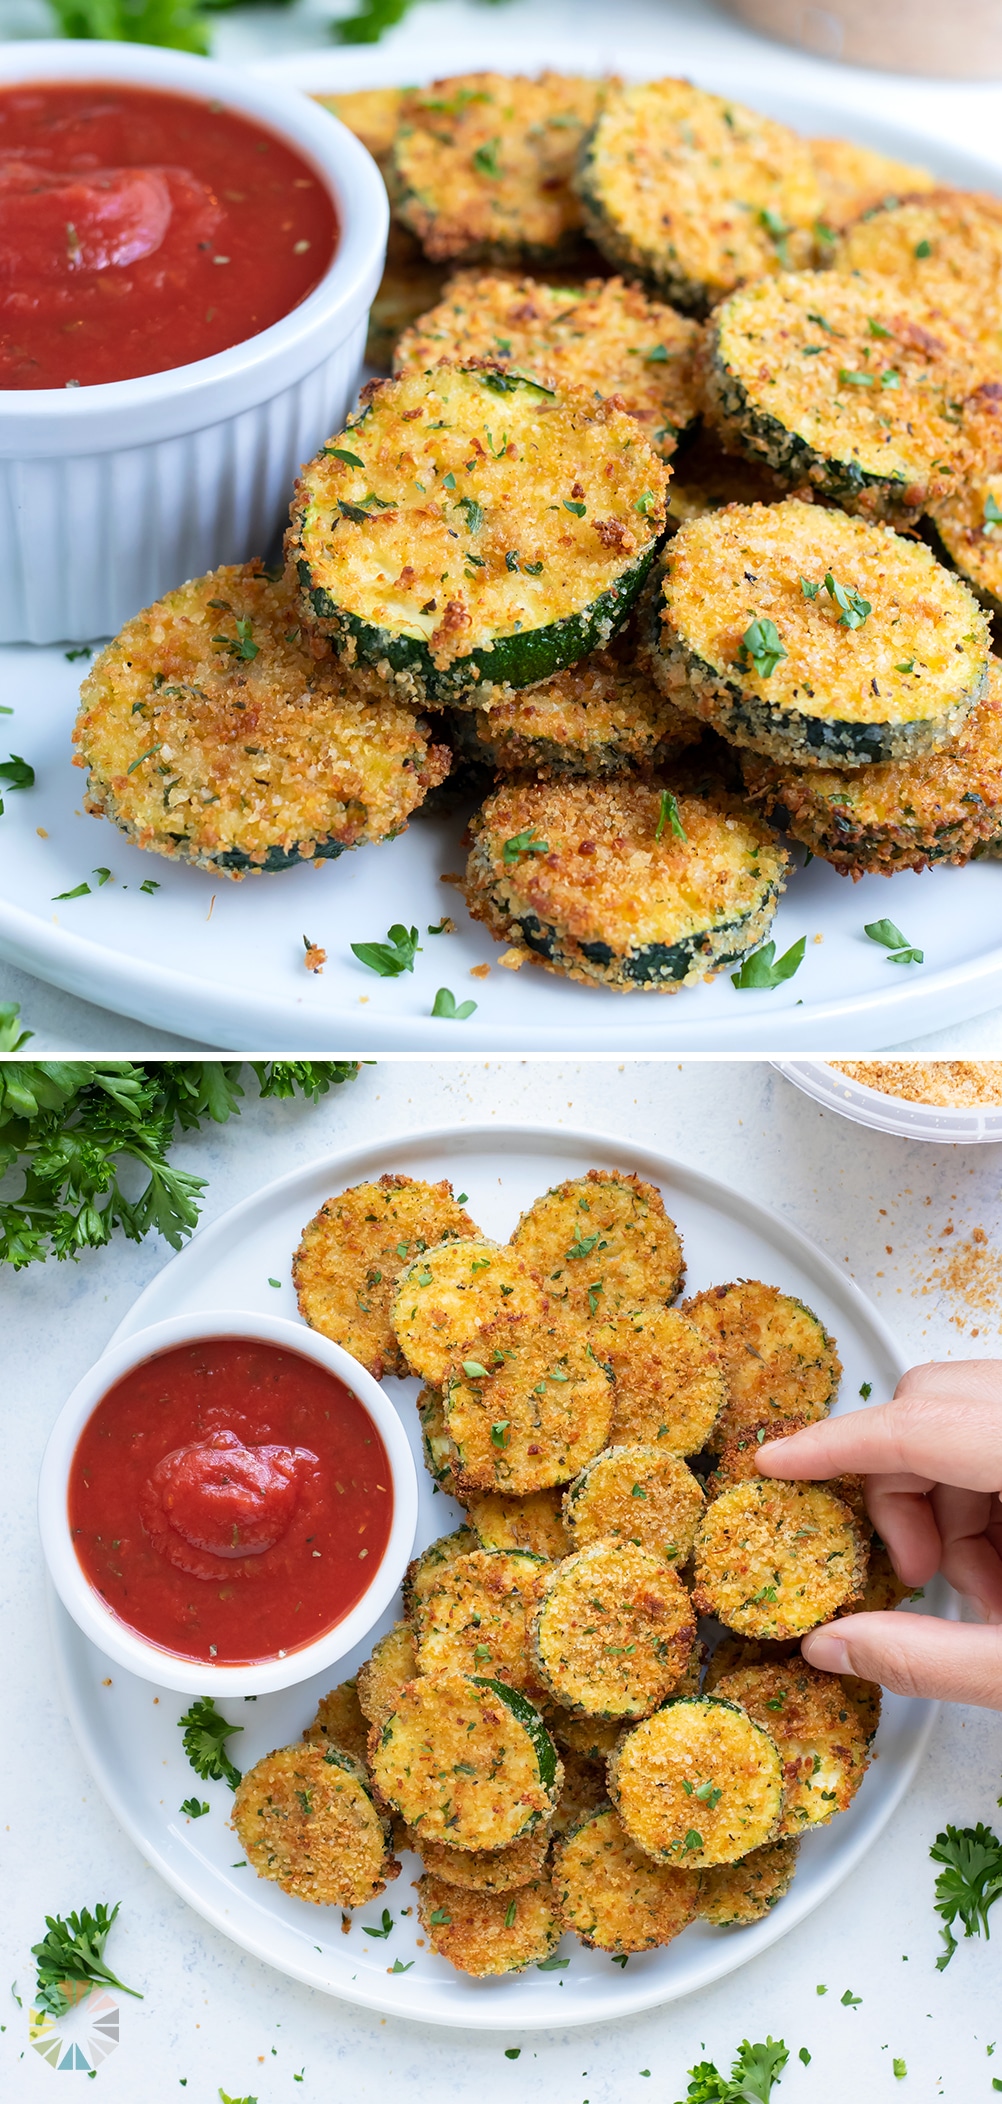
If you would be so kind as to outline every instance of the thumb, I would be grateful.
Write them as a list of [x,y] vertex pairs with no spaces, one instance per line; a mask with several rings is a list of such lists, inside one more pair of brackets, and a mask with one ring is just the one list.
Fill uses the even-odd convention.
[[811,1632],[802,1640],[802,1654],[818,1669],[876,1680],[889,1690],[911,1696],[946,1699],[1002,1711],[1002,1625],[974,1625],[893,1611],[855,1614]]

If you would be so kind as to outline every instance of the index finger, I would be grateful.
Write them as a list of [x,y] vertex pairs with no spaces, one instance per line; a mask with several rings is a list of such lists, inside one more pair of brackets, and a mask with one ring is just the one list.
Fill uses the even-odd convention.
[[998,1490],[1002,1484],[1002,1377],[996,1391],[982,1379],[959,1393],[955,1381],[936,1383],[938,1369],[930,1366],[921,1382],[908,1375],[892,1402],[819,1421],[784,1439],[767,1441],[756,1453],[760,1473],[798,1480],[834,1477],[846,1472],[911,1478],[911,1488],[925,1488],[937,1481],[971,1489]]

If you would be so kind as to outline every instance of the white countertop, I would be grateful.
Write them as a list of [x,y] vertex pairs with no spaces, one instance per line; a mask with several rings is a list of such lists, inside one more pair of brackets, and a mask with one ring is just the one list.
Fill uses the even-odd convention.
[[[1001,1916],[992,1943],[963,1943],[942,1975],[928,1846],[943,1823],[1002,1822],[1002,1717],[957,1707],[942,1713],[917,1782],[862,1868],[788,1939],[697,1998],[601,2030],[529,2035],[440,2033],[347,2007],[274,1974],[201,1922],[144,1864],[87,1776],[53,1690],[33,1508],[35,1479],[47,1431],[62,1400],[168,1253],[162,1244],[116,1244],[73,1265],[50,1264],[0,1279],[5,1502],[0,1604],[6,1698],[0,1748],[4,1852],[1,1979],[18,1981],[26,2009],[0,1994],[0,2094],[47,2104],[53,2072],[28,2046],[29,1947],[43,1932],[43,1914],[120,1898],[123,1911],[108,1954],[113,1967],[146,1998],[122,2003],[122,2041],[94,2078],[104,2104],[215,2104],[218,2091],[268,2104],[332,2097],[356,2104],[426,2104],[433,2096],[521,2104],[528,2084],[549,2104],[672,2104],[686,2089],[686,2070],[706,2054],[726,2069],[741,2038],[783,2037],[792,2052],[780,2104],[845,2104],[846,2097],[989,2104],[992,2074],[1002,2069]],[[253,1102],[238,1121],[181,1143],[174,1159],[209,1178],[207,1221],[279,1173],[324,1152],[396,1131],[492,1117],[587,1126],[648,1142],[783,1211],[871,1294],[912,1358],[1002,1351],[993,1322],[938,1294],[922,1294],[932,1240],[952,1220],[955,1247],[977,1226],[993,1236],[1002,1223],[999,1149],[908,1145],[825,1115],[762,1063],[553,1061],[380,1063],[318,1106]],[[893,2057],[907,2061],[907,2080],[894,2080]],[[858,2008],[841,2005],[845,1989],[862,1998]]]

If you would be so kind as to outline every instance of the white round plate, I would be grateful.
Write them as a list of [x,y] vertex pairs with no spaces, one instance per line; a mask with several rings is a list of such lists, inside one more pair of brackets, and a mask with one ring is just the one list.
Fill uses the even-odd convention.
[[[885,1047],[929,1028],[964,1021],[1002,1001],[1002,868],[989,863],[897,877],[892,894],[877,876],[853,886],[820,862],[796,873],[775,922],[777,956],[806,934],[806,958],[795,978],[773,991],[736,991],[728,977],[669,996],[628,996],[572,984],[530,965],[516,975],[497,968],[500,949],[467,915],[460,894],[440,878],[463,869],[462,819],[420,815],[396,842],[353,852],[332,864],[234,883],[142,853],[82,813],[83,779],[72,772],[69,739],[79,672],[60,649],[0,649],[0,701],[14,712],[0,721],[0,739],[36,767],[37,788],[8,794],[0,834],[0,955],[71,992],[152,1025],[233,1050],[280,1048],[286,1053],[416,1051],[861,1051]],[[1002,189],[1001,163],[886,119],[877,78],[820,66],[720,22],[708,27],[653,14],[642,43],[590,36],[567,16],[526,22],[516,6],[517,30],[486,9],[452,21],[430,57],[404,56],[399,35],[385,49],[332,49],[268,57],[268,72],[316,93],[486,65],[553,66],[642,77],[683,69],[706,86],[739,96],[811,133],[845,133],[974,188]],[[381,981],[351,955],[350,942],[379,939],[398,921],[419,925],[424,945],[413,975]],[[926,958],[922,966],[898,967],[864,933],[864,924],[889,913]],[[435,992],[442,985],[477,1004],[475,1015],[460,1024],[430,1017]],[[304,934],[329,954],[321,977],[304,970]],[[907,92],[917,108],[929,108],[928,84],[911,84]],[[456,934],[425,935],[445,914],[457,920]],[[471,980],[471,968],[490,963],[490,977]],[[84,881],[90,895],[63,900]]]
[[[112,1667],[56,1603],[53,1632],[63,1696],[81,1748],[102,1791],[143,1854],[204,1917],[252,1953],[313,1987],[394,2015],[457,2027],[525,2029],[588,2023],[617,2017],[688,1994],[732,1970],[784,1935],[829,1894],[871,1847],[915,1773],[933,1721],[934,1705],[887,1696],[873,1763],[850,1810],[804,1841],[794,1887],[771,1915],[751,1928],[729,1933],[698,1922],[666,1949],[631,1957],[625,1967],[567,1937],[558,1952],[566,1967],[476,1982],[416,1945],[412,1855],[383,1898],[356,1912],[349,1936],[342,1934],[340,1913],[295,1900],[235,1863],[226,1786],[199,1783],[184,1758],[176,1722],[186,1703]],[[550,1185],[593,1166],[633,1171],[658,1183],[684,1237],[690,1290],[738,1276],[759,1276],[809,1301],[836,1336],[845,1368],[842,1393],[848,1406],[869,1381],[875,1402],[889,1396],[904,1365],[890,1333],[853,1283],[785,1221],[721,1184],[652,1151],[613,1138],[528,1127],[489,1127],[389,1138],[295,1171],[241,1204],[195,1238],[143,1292],[117,1335],[173,1315],[230,1305],[296,1314],[289,1264],[302,1228],[326,1197],[358,1180],[394,1171],[435,1180],[448,1175],[485,1231],[506,1239],[524,1206]],[[244,1728],[229,1750],[242,1769],[302,1733],[332,1675],[277,1695],[225,1703],[225,1713]],[[420,1462],[414,1383],[388,1383],[412,1435],[421,1481],[417,1542],[422,1545],[461,1523],[461,1508],[436,1491]],[[211,1799],[211,1814],[192,1823],[178,1809],[192,1790]],[[386,1940],[365,1935],[386,1906],[395,1923]],[[343,1663],[338,1678],[353,1672],[371,1648],[372,1637]],[[372,1631],[380,1634],[400,1610],[394,1605]]]

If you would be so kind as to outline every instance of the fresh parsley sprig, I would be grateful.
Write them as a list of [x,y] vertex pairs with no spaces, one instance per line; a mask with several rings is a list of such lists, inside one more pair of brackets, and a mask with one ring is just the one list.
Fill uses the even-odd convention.
[[[0,762],[0,781],[7,789],[22,790],[32,788],[36,782],[34,768],[21,757],[13,754],[4,762]],[[4,812],[4,802],[0,795],[0,817]]]
[[932,1861],[943,1865],[935,1881],[935,1908],[944,1923],[941,1933],[945,1948],[936,1962],[936,1970],[945,1970],[958,1946],[952,1927],[958,1919],[963,1923],[965,1938],[982,1934],[989,1940],[989,1910],[1002,1894],[1002,1843],[991,1828],[980,1822],[975,1827],[959,1829],[951,1825],[938,1834],[929,1854]]
[[729,2078],[721,2074],[714,2063],[706,2061],[689,2070],[689,2084],[682,2104],[769,2104],[774,2086],[778,2084],[790,2056],[783,2040],[773,2041],[769,2035],[766,2041],[753,2044],[744,2039],[733,2062]]
[[454,1020],[466,1020],[475,1012],[478,1004],[470,999],[457,1003],[454,994],[446,986],[437,990],[431,1011],[432,1017]]
[[242,1778],[226,1751],[226,1741],[235,1734],[242,1731],[243,1727],[231,1724],[216,1711],[214,1698],[204,1697],[193,1701],[190,1708],[177,1722],[183,1730],[183,1749],[192,1767],[203,1780],[227,1781],[234,1791]]
[[137,1999],[144,1998],[138,1991],[127,1987],[104,1962],[105,1946],[120,1909],[120,1902],[109,1910],[106,1903],[98,1902],[93,1915],[87,1907],[63,1917],[45,1916],[47,1935],[31,1949],[37,1964],[36,2007],[58,2018],[71,2006],[62,1988],[65,1982],[95,1983],[108,1985]]

